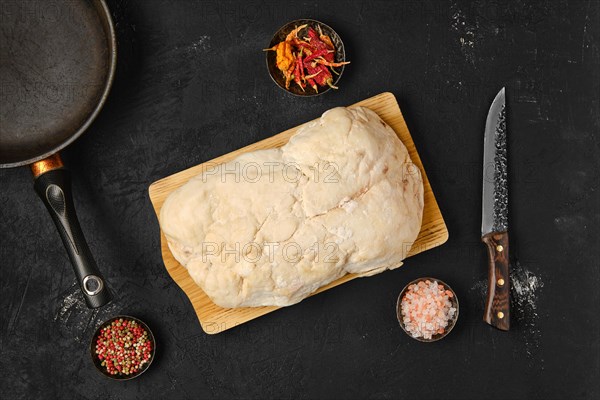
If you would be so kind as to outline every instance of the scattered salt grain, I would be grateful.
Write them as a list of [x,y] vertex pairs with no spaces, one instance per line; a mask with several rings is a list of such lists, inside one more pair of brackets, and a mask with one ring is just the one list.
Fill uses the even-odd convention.
[[451,300],[454,296],[452,292],[434,280],[425,280],[409,286],[401,302],[401,309],[403,321],[407,332],[416,338],[432,339],[433,335],[439,334],[443,334],[448,326],[450,320],[453,319],[457,311]]

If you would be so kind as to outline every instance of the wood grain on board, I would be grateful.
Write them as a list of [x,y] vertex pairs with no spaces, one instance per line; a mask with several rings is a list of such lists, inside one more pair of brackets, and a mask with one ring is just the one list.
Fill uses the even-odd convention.
[[[424,184],[424,208],[421,230],[407,257],[409,257],[447,242],[448,231],[422,164],[395,97],[392,93],[383,93],[357,103],[349,107],[361,106],[369,108],[378,114],[388,125],[392,127],[406,147],[414,164],[420,168]],[[273,306],[226,309],[216,305],[210,299],[192,279],[185,268],[175,260],[168,247],[165,237],[161,230],[161,251],[165,266],[170,275],[190,299],[204,331],[209,334],[216,334],[271,312],[279,308]],[[161,207],[169,194],[184,184],[191,178],[216,165],[229,161],[246,152],[283,146],[303,124],[280,133],[276,135],[159,180],[149,186],[149,195],[155,211],[159,216]],[[332,288],[356,278],[355,274],[347,274],[341,278],[317,290],[313,295]]]

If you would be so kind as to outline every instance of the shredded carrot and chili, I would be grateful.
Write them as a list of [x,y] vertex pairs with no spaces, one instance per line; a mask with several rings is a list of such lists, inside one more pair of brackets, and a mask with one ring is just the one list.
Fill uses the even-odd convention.
[[285,79],[285,86],[288,90],[293,80],[304,92],[307,85],[311,87],[318,93],[318,88],[326,86],[337,89],[333,84],[333,77],[332,73],[339,74],[334,68],[342,66],[351,62],[335,62],[335,47],[330,37],[324,34],[318,25],[318,31],[309,26],[307,30],[307,37],[298,37],[299,32],[309,25],[305,24],[294,29],[285,37],[287,39],[264,51],[276,51],[276,66],[282,73]]

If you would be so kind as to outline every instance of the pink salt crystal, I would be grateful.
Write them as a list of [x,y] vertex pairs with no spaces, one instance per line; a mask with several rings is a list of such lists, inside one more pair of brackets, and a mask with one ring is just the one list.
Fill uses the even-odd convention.
[[450,300],[453,296],[451,291],[445,290],[444,286],[435,281],[426,280],[409,286],[406,293],[403,297],[401,303],[401,310],[406,331],[414,337],[419,338],[431,339],[433,335],[443,333],[454,315],[456,311]]

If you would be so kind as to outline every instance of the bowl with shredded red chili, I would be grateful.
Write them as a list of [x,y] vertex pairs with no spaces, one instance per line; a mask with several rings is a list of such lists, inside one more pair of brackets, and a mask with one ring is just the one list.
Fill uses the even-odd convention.
[[139,376],[148,369],[154,359],[156,350],[156,342],[151,330],[144,322],[135,317],[124,315],[119,315],[102,323],[93,335],[90,345],[90,351],[94,366],[104,376],[117,380],[128,380]]
[[294,95],[301,96],[314,96],[322,94],[332,89],[338,89],[338,83],[347,64],[344,45],[339,35],[329,26],[319,21],[308,19],[300,19],[290,22],[281,27],[274,35],[265,51],[267,68],[272,79],[279,87]]

